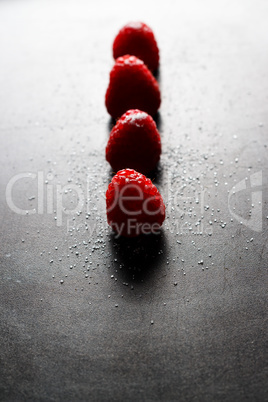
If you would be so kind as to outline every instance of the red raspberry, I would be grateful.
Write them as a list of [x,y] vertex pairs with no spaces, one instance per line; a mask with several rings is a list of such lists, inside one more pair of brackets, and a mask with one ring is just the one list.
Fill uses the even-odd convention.
[[150,115],[137,109],[127,111],[117,122],[111,132],[106,149],[106,158],[115,172],[126,167],[127,166],[145,174],[153,170],[160,159],[161,149],[161,139],[155,123]]
[[133,237],[141,234],[158,233],[161,226],[165,218],[165,206],[161,195],[150,179],[132,169],[126,169],[118,172],[113,178],[107,189],[106,196],[107,218],[109,225],[120,235],[129,237]]
[[145,23],[139,22],[131,22],[126,25],[120,30],[115,39],[113,45],[113,56],[115,59],[119,57],[124,55],[129,54],[133,55],[144,61],[144,62],[151,71],[157,70],[159,63],[159,50],[154,35],[153,31]]
[[126,55],[117,59],[113,68],[110,74],[110,82],[107,91],[106,90],[105,102],[108,113],[115,119],[119,117],[128,110],[136,108],[144,111],[153,116],[157,111],[161,102],[159,86],[155,78],[142,61],[134,56]]

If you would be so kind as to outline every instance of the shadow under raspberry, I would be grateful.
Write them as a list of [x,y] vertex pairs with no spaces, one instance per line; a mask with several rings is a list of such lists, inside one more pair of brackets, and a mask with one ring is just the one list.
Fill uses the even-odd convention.
[[167,241],[163,231],[161,229],[159,235],[143,235],[135,238],[117,237],[115,233],[110,234],[110,241],[111,257],[113,261],[116,260],[116,269],[115,267],[116,276],[123,282],[138,283],[147,282],[155,277],[161,269],[166,261],[166,257]]
[[116,123],[116,120],[114,118],[110,117],[108,121],[107,126],[108,137],[109,137],[112,130]]
[[159,65],[157,69],[153,71],[153,75],[158,82],[159,86],[160,85],[161,79],[161,71]]
[[162,121],[161,114],[158,110],[157,113],[153,116],[152,116],[156,124],[158,130],[161,135],[162,124]]

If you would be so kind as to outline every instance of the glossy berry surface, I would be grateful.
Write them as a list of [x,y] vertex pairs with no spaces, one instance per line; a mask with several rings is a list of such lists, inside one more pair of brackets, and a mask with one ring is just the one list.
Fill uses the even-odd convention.
[[109,224],[118,235],[133,237],[143,234],[148,234],[152,233],[157,234],[165,218],[165,206],[161,195],[156,187],[151,180],[147,178],[143,175],[132,169],[125,169],[118,172],[113,178],[107,189],[106,196],[107,219]]
[[111,132],[106,148],[106,158],[115,172],[126,167],[134,169],[144,174],[148,173],[155,168],[160,158],[161,150],[161,139],[155,123],[151,116],[144,112],[137,109],[126,111],[126,113],[117,121]]

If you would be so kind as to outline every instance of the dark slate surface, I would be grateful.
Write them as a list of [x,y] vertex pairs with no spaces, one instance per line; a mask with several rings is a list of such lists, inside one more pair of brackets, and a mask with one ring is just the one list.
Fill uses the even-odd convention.
[[[267,325],[267,136],[268,66],[267,1],[199,1],[151,3],[48,1],[5,1],[0,2],[0,112],[1,152],[0,187],[1,191],[0,352],[0,401],[267,401],[267,356],[266,341]],[[113,238],[106,223],[104,194],[112,174],[103,154],[111,123],[104,106],[104,96],[112,63],[111,44],[118,29],[128,20],[145,20],[154,29],[161,52],[160,82],[163,102],[157,119],[163,143],[162,162],[153,177],[167,204],[167,217],[161,236],[130,241]]]

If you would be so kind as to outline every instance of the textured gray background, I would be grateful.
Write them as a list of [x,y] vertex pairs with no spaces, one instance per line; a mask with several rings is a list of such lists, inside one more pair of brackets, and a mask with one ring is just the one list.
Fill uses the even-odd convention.
[[[0,1],[0,122],[1,144],[0,194],[1,198],[0,301],[0,401],[267,401],[267,351],[266,344],[267,322],[267,146],[268,56],[267,1],[166,1],[162,3],[110,1]],[[112,63],[111,43],[119,28],[129,20],[143,20],[152,26],[161,51],[160,83],[163,101],[157,121],[164,145],[160,167],[153,177],[167,204],[167,218],[160,237],[135,240],[117,240],[111,234],[106,223],[104,194],[112,174],[103,154],[112,123],[104,107],[104,96]],[[44,213],[22,215],[14,212],[7,204],[5,190],[13,176],[26,172],[39,174],[44,203]],[[19,208],[30,211],[42,202],[36,179],[23,178],[14,184],[12,200]],[[67,191],[70,184],[81,192],[84,204],[68,216],[60,213],[56,189],[62,189],[65,208],[75,208],[77,203],[76,191]],[[257,203],[252,207],[250,183],[252,173],[258,176]],[[232,188],[241,181],[248,186],[234,195]],[[46,210],[49,190],[52,190],[53,211]],[[246,220],[241,223],[231,215],[231,210]]]

